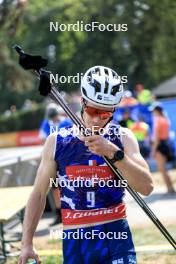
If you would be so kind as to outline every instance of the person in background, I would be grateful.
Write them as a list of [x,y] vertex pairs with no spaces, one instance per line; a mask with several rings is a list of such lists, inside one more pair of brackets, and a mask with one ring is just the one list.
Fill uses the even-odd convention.
[[168,193],[175,193],[175,191],[169,174],[167,170],[166,169],[166,165],[167,161],[172,161],[173,157],[170,145],[169,144],[169,133],[170,123],[168,119],[165,115],[162,106],[158,105],[156,105],[151,109],[153,112],[153,118],[154,116],[153,125],[153,141],[152,152],[153,156],[156,160],[158,168],[158,169],[162,175],[164,180],[167,187]]
[[11,105],[9,110],[8,108],[4,113],[5,116],[8,117],[12,115],[17,112],[17,108],[16,105]]
[[10,110],[12,115],[13,114],[17,111],[17,109],[16,105],[11,105]]
[[139,116],[138,121],[135,122],[129,127],[134,134],[138,142],[140,150],[141,155],[142,155],[145,159],[149,157],[150,151],[149,131],[149,126],[144,120],[142,116]]
[[126,109],[123,114],[122,118],[119,122],[120,126],[127,128],[131,128],[130,127],[134,122],[135,121],[131,118],[130,113],[131,112],[127,109]]
[[[43,142],[45,142],[47,137],[53,132],[58,131],[58,129],[65,127],[71,126],[72,124],[71,120],[67,117],[63,109],[59,106],[53,103],[51,103],[47,106],[46,111],[45,118],[42,123],[40,129],[40,138],[41,138]],[[60,190],[57,188],[53,186],[52,189],[54,199],[56,208],[56,216],[53,222],[53,223],[50,224],[50,226],[53,226],[61,222],[61,214],[60,207],[61,209],[60,198]]]
[[144,89],[144,85],[142,84],[136,84],[135,89],[138,101],[140,102],[138,103],[145,104],[149,104],[153,102],[153,98],[151,93],[150,90],[146,89]]
[[119,105],[120,107],[131,106],[138,104],[138,100],[135,98],[133,96],[132,92],[130,90],[126,90],[122,99]]
[[31,110],[33,108],[32,105],[32,101],[30,99],[26,99],[24,102],[23,107],[22,105],[22,110]]
[[62,108],[53,103],[50,103],[47,107],[46,109],[45,118],[42,122],[41,126],[40,127],[40,138],[45,142],[46,139],[51,133],[56,131],[61,128],[72,125],[72,123],[70,119],[67,116]]

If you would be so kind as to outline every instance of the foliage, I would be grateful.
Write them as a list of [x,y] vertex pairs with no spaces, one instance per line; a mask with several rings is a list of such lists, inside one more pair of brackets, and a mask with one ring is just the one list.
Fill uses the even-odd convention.
[[0,125],[1,123],[0,129],[0,133],[7,132],[7,131],[10,132],[18,131],[29,130],[39,129],[41,122],[44,116],[44,106],[42,105],[38,105],[35,109],[27,110],[16,111],[16,112],[7,117],[3,115],[0,116]]
[[25,1],[9,1],[7,0],[2,2],[0,5],[0,50],[1,48],[0,57],[1,62],[0,67],[0,111],[8,109],[12,104],[20,105],[22,101],[26,96],[24,98],[24,90],[21,88],[28,89],[31,87],[31,78],[29,74],[25,72],[18,66],[16,62],[12,57],[12,49],[11,49],[13,41],[18,33],[18,28],[20,28],[20,24],[22,21],[22,17],[25,11],[25,4],[24,6]]
[[[135,82],[143,82],[149,89],[175,74],[176,54],[176,2],[172,0],[160,0],[160,2],[153,0],[135,0],[123,1],[109,0],[105,1],[97,0],[62,0],[58,1],[34,0],[27,1],[23,0],[14,1],[6,0],[0,2],[0,44],[1,52],[0,57],[1,61],[0,70],[0,112],[5,110],[15,103],[19,108],[27,97],[40,103],[43,99],[36,91],[36,79],[28,72],[23,71],[17,64],[17,57],[11,48],[14,43],[20,44],[27,52],[38,53],[49,58],[49,62],[48,69],[60,75],[76,75],[77,72],[82,73],[89,67],[98,64],[104,64],[117,70],[120,75],[128,75],[129,87],[133,89]],[[81,31],[67,31],[49,32],[49,21],[57,22],[61,24],[75,23],[82,20],[85,24],[94,21],[106,24],[110,23],[115,24],[128,24],[128,31],[124,32],[110,32],[106,31],[102,32],[98,31],[91,32]],[[68,92],[77,89],[77,84],[61,84],[60,88]],[[52,44],[55,50],[55,55],[53,58],[49,51]]]

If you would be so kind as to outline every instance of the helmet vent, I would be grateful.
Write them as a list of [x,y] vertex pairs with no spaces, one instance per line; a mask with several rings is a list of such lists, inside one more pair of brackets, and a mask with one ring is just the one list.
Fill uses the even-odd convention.
[[104,93],[106,93],[107,95],[108,91],[109,85],[106,79],[105,84],[105,86]]
[[95,81],[91,84],[95,89],[95,94],[101,92],[101,85],[98,81],[94,80]]
[[104,69],[105,74],[106,74],[108,77],[109,73],[107,69]]
[[95,71],[96,74],[100,75],[100,69],[98,68],[96,68]]
[[118,92],[120,91],[120,84],[113,86],[111,90],[111,94],[114,95]]
[[118,77],[116,73],[113,71],[112,72],[113,77],[117,78]]
[[83,93],[87,98],[87,92],[85,88],[83,86],[82,88]]

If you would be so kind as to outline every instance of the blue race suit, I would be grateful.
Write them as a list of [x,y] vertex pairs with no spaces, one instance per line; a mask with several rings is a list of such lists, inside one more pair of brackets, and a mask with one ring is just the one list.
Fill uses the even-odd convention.
[[[57,164],[57,175],[61,188],[61,198],[62,220],[65,230],[65,235],[63,241],[63,255],[65,264],[97,264],[101,263],[110,264],[136,264],[136,256],[131,234],[126,217],[125,206],[123,202],[124,188],[120,186],[117,178],[104,161],[103,158],[91,152],[84,144],[75,133],[73,127],[60,129],[56,137],[55,156],[55,160]],[[123,146],[119,134],[119,127],[113,123],[109,123],[106,127],[106,132],[103,136],[123,150]],[[109,179],[115,184],[110,187],[106,185],[100,185],[95,181],[91,181],[94,179],[107,183]],[[79,186],[74,186],[76,180],[79,181]],[[86,181],[91,184],[86,186]],[[75,237],[79,232],[79,237]]]

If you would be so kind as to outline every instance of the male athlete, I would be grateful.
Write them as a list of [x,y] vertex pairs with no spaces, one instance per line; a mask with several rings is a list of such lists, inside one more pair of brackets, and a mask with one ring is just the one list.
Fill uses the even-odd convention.
[[[19,264],[25,264],[28,258],[34,258],[38,264],[40,262],[39,258],[33,247],[33,236],[40,218],[44,210],[46,197],[51,177],[55,179],[56,171],[62,187],[61,196],[62,220],[64,229],[63,250],[64,264],[136,264],[136,256],[131,234],[126,217],[125,209],[125,205],[123,201],[124,192],[124,188],[123,184],[117,186],[118,181],[116,177],[103,160],[103,155],[110,159],[113,163],[121,172],[128,184],[136,191],[144,195],[149,195],[153,189],[153,181],[148,166],[140,154],[137,142],[133,134],[126,128],[119,128],[111,121],[115,108],[119,103],[122,97],[123,89],[120,79],[117,73],[109,68],[101,66],[96,66],[89,69],[85,74],[81,83],[82,101],[82,109],[81,113],[83,122],[87,128],[98,130],[104,128],[105,133],[101,135],[84,136],[74,132],[74,127],[61,129],[57,134],[51,134],[46,141],[33,190],[26,209],[23,231],[21,254],[19,260]],[[76,187],[73,184],[76,179],[82,179],[84,184]],[[73,185],[62,184],[71,180]],[[94,183],[91,185],[86,185],[86,180]],[[93,179],[98,179],[98,181],[93,181]],[[112,185],[107,185],[111,181]]]

